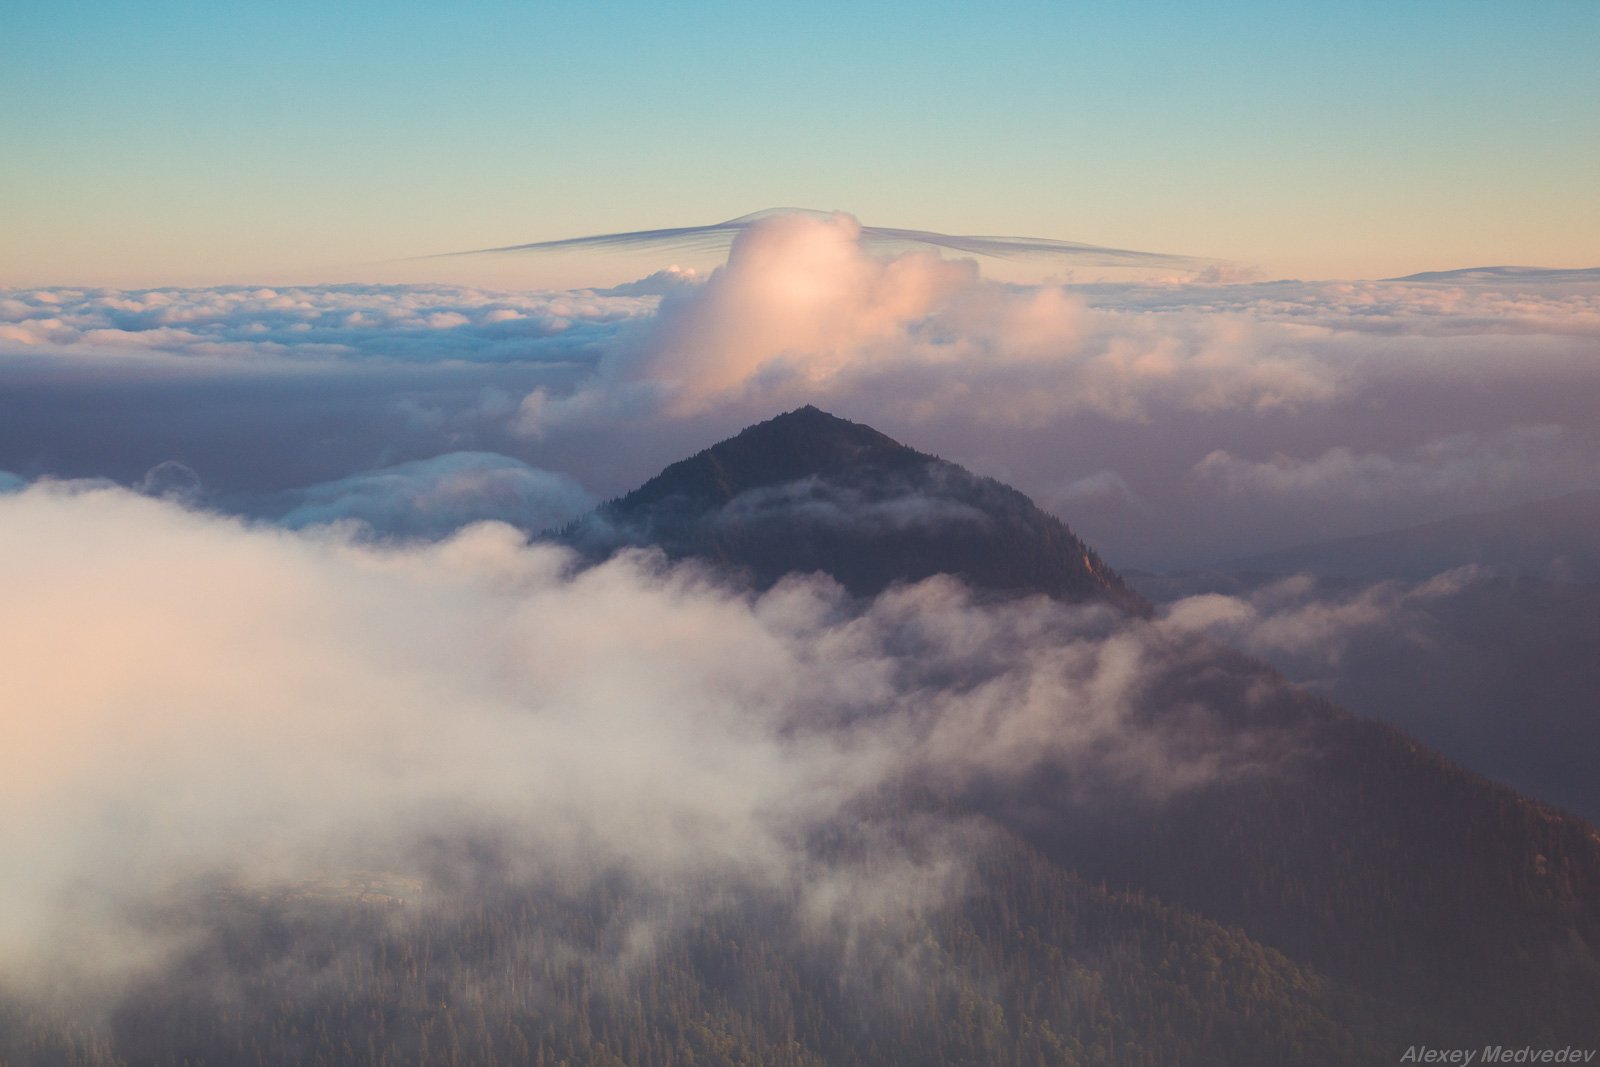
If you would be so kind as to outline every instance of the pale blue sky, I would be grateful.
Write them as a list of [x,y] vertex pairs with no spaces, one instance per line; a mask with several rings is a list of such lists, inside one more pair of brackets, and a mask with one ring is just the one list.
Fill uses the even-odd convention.
[[[850,210],[870,223],[973,233],[1023,234],[1243,261],[1274,275],[1369,276],[1492,263],[1600,265],[1600,2],[1533,2],[1004,4],[751,5],[310,3],[68,2],[0,13],[0,145],[0,284],[341,280],[444,270],[385,263],[397,257],[614,230],[705,223],[778,204]],[[520,264],[530,283],[549,270],[602,273],[614,266]]]

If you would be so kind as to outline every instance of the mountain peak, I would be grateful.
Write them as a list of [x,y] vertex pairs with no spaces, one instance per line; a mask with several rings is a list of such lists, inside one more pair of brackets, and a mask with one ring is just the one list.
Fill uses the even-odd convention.
[[909,452],[915,451],[871,427],[837,416],[813,405],[807,404],[745,428],[737,434],[713,446],[707,451],[725,451],[731,446],[760,442],[812,449],[823,446],[854,456],[863,450],[882,449]]
[[807,405],[755,425],[663,470],[657,477],[570,527],[563,538],[594,557],[628,545],[656,545],[671,558],[703,558],[740,569],[764,588],[789,573],[825,572],[858,595],[872,595],[898,582],[913,582],[938,574],[955,574],[977,589],[1012,594],[1041,593],[1069,600],[1106,600],[1143,615],[1150,609],[1063,522],[1038,508],[1018,490],[902,444],[876,430]]

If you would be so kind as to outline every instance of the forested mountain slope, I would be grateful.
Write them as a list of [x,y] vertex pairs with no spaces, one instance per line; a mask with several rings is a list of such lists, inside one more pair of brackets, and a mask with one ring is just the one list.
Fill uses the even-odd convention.
[[[1295,687],[1254,659],[1166,626],[1061,524],[1009,489],[813,409],[800,409],[698,454],[563,532],[593,561],[625,546],[652,545],[764,589],[793,572],[824,571],[853,592],[832,635],[856,635],[880,593],[945,572],[1012,606],[1037,665],[1083,658],[1085,684],[1076,690],[1020,685],[993,651],[974,651],[961,671],[917,677],[901,731],[915,749],[916,712],[966,700],[1026,704],[1025,720],[993,717],[993,733],[1030,727],[1015,764],[959,756],[994,739],[964,734],[947,762],[910,759],[788,844],[801,864],[786,879],[669,887],[628,868],[546,874],[506,836],[462,834],[434,841],[403,879],[270,888],[222,878],[180,885],[142,921],[185,934],[97,1013],[14,998],[0,1008],[0,1062],[11,1064],[1132,1064],[1376,1064],[1397,1062],[1410,1045],[1600,1046],[1600,839],[1589,825],[1455,767],[1396,730],[1357,718]],[[866,705],[851,720],[789,723],[784,730],[808,745],[848,747],[887,709]],[[1101,697],[1114,687],[1121,717],[1107,727]],[[1091,637],[1051,637],[1069,622]]]

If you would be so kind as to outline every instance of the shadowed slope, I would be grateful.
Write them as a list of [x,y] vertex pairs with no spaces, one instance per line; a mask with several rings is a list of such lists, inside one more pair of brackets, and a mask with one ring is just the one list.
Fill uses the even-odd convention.
[[826,572],[858,595],[872,595],[897,582],[913,582],[937,574],[954,574],[978,589],[1004,593],[1043,593],[1066,600],[1103,599],[1143,615],[1149,607],[1066,526],[1014,489],[903,445],[877,431],[807,406],[760,424],[668,468],[636,490],[569,527],[562,536],[591,556],[602,556],[627,545],[655,545],[674,559],[696,556],[743,569],[763,588],[789,573]]
[[[1227,753],[1260,741],[1268,755],[1255,773],[1223,774],[1174,798],[1148,800],[1113,790],[1085,790],[1080,768],[1046,766],[1026,780],[980,784],[954,801],[1008,827],[1061,867],[1219,920],[1297,962],[1372,997],[1363,1036],[1410,1034],[1444,1040],[1587,1040],[1600,1035],[1589,1011],[1600,988],[1600,838],[1588,824],[1457,768],[1398,731],[1356,718],[1291,685],[1265,665],[1211,642],[1196,641],[1159,668],[1153,659],[1141,665],[1144,710],[1134,721],[1149,736],[1189,736],[1196,750]],[[764,585],[793,570],[823,570],[859,594],[938,573],[954,573],[982,589],[1144,605],[1069,531],[1014,490],[899,444],[874,430],[807,407],[763,423],[676,465],[569,531],[592,548],[656,543],[672,558],[697,557],[744,569]],[[1069,731],[1081,709],[1062,705],[1059,728]]]

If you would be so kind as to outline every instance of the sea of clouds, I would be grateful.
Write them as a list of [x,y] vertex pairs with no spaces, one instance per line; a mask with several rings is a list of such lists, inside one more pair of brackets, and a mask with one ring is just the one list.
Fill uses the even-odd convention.
[[1341,664],[1374,642],[1445,641],[1441,612],[1487,588],[1475,571],[1429,582],[1330,589],[1307,583],[1181,591],[1153,621],[1038,599],[993,605],[943,578],[854,602],[824,577],[797,578],[759,596],[646,552],[584,570],[561,548],[527,541],[744,426],[809,402],[1016,485],[1064,518],[1115,566],[1178,567],[1592,488],[1600,462],[1600,281],[1589,275],[1488,274],[1419,281],[1010,285],[927,251],[874,255],[850,216],[765,218],[739,233],[725,265],[704,277],[673,271],[609,291],[499,293],[430,286],[4,291],[0,304],[0,671],[8,708],[0,768],[0,959],[13,989],[99,976],[114,985],[174,948],[137,917],[196,878],[282,883],[354,867],[427,876],[427,842],[468,834],[497,842],[521,879],[578,882],[617,870],[690,900],[705,884],[822,886],[812,911],[955,892],[976,846],[959,824],[935,819],[916,848],[867,872],[820,867],[806,843],[818,827],[908,781],[960,787],[1049,767],[1088,793],[1154,799],[1292,757],[1296,741],[1210,729],[1219,707],[1160,715],[1162,682],[1231,643],[1335,692]]
[[[529,468],[524,480],[550,479],[554,501],[520,520],[532,524],[576,507],[573,487],[600,499],[628,490],[674,459],[786,409],[810,402],[1017,486],[1064,517],[1114,564],[1162,568],[1220,559],[1592,488],[1600,452],[1599,280],[1589,272],[1490,272],[1423,281],[1209,283],[1187,279],[1124,285],[1020,286],[986,280],[975,263],[922,251],[874,255],[851,217],[773,216],[739,233],[726,264],[702,278],[680,270],[610,291],[503,293],[425,286],[119,291],[53,289],[0,294],[0,467],[22,477],[104,477],[134,485],[161,462],[185,464],[211,504],[250,515],[295,507],[285,493],[308,492],[332,513],[328,485],[371,478],[417,479],[416,463],[462,452],[480,457],[442,461],[441,471],[494,454]],[[442,502],[429,530],[479,517],[468,503],[446,518]]]

